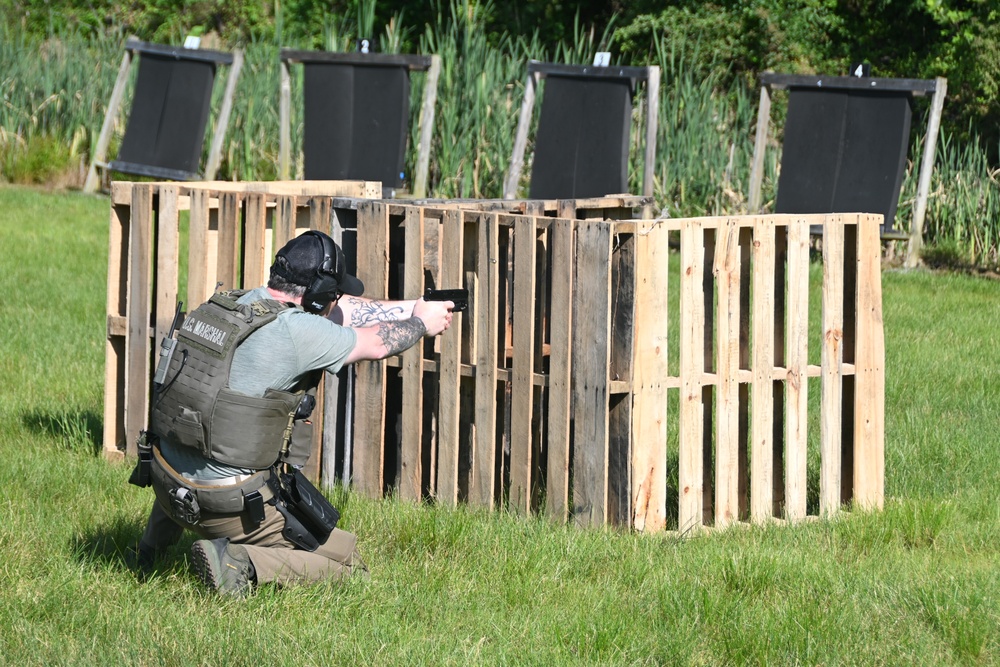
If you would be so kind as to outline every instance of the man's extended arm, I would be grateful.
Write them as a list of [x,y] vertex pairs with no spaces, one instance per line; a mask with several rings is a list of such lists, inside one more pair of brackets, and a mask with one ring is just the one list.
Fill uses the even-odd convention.
[[352,363],[356,361],[382,359],[399,353],[415,345],[424,336],[437,336],[451,325],[453,302],[427,302],[421,299],[414,302],[387,302],[391,304],[412,304],[409,308],[411,315],[404,319],[380,321],[368,326],[355,326],[357,341],[354,348],[346,358],[344,363]]
[[411,300],[396,301],[371,299],[364,297],[344,295],[337,303],[329,317],[334,322],[343,326],[358,327],[372,326],[380,322],[400,321],[411,317],[415,301]]

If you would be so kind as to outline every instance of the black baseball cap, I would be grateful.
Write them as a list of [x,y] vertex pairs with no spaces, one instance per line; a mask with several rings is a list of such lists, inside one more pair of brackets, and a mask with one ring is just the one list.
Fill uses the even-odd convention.
[[311,287],[318,276],[331,277],[336,283],[336,289],[346,295],[361,296],[365,289],[362,281],[346,272],[346,260],[342,249],[329,236],[322,232],[311,230],[287,242],[276,254],[276,259],[270,270],[292,283],[307,287]]

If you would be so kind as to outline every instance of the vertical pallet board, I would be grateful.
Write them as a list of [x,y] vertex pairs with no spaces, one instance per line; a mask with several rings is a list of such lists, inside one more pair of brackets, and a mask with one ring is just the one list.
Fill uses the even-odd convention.
[[577,228],[576,251],[576,289],[574,295],[573,348],[573,439],[574,443],[573,512],[575,524],[598,526],[606,524],[608,488],[608,411],[610,395],[608,376],[611,342],[610,322],[611,240],[611,225],[601,221],[579,221]]
[[474,418],[475,437],[472,455],[472,479],[470,483],[469,497],[472,504],[492,508],[496,489],[496,466],[497,452],[496,441],[498,372],[499,358],[504,352],[499,346],[499,331],[500,322],[498,317],[500,284],[499,261],[499,215],[495,213],[483,213],[478,215],[478,239],[476,311],[468,314],[476,319],[476,351],[475,398],[476,411]]
[[829,515],[838,512],[841,502],[841,487],[842,467],[841,454],[842,432],[841,424],[843,368],[844,252],[844,230],[842,225],[825,225],[823,241],[823,286],[821,370],[821,441],[820,514]]
[[153,240],[153,186],[148,184],[137,184],[132,187],[132,208],[131,231],[129,235],[129,252],[126,361],[124,386],[126,398],[124,418],[127,456],[137,455],[135,438],[146,426],[149,406],[150,350],[151,285],[152,273],[150,248]]
[[536,252],[537,218],[530,216],[516,216],[514,220],[514,276],[513,324],[512,331],[513,361],[511,385],[510,475],[509,507],[513,513],[528,514],[531,510],[533,432],[532,427],[533,411],[535,343],[536,327],[535,309],[536,285]]
[[740,432],[739,370],[740,366],[741,315],[745,312],[741,307],[741,253],[739,220],[727,219],[719,232],[714,263],[718,293],[716,322],[717,372],[718,376],[716,421],[715,494],[714,520],[716,527],[724,527],[738,520],[740,516],[739,494],[740,490],[740,449],[741,445]]
[[678,462],[678,529],[684,533],[701,526],[703,518],[703,487],[704,481],[703,456],[704,428],[702,394],[704,367],[704,332],[705,328],[703,283],[704,231],[701,220],[684,220],[680,231],[681,245],[680,306],[681,320],[679,333],[681,392],[679,404],[679,432],[680,454]]
[[[439,449],[437,459],[437,499],[446,506],[453,507],[458,504],[459,476],[461,397],[461,361],[464,315],[456,313],[453,317],[451,328],[441,336],[438,381],[439,413]],[[462,210],[447,210],[443,214],[440,266],[440,284],[448,288],[461,285],[464,254],[463,244],[465,233]]]
[[636,258],[633,387],[631,462],[631,526],[640,531],[655,532],[663,530],[666,523],[666,476],[668,341],[668,276],[669,237],[667,230],[655,223],[642,223],[636,231]]
[[[364,447],[354,447],[355,457],[353,464],[353,482],[360,492],[370,497],[381,497],[383,486],[384,448],[386,380],[386,361],[361,361],[356,366],[354,432],[356,443],[363,443]],[[364,282],[366,294],[372,298],[385,298],[388,292],[388,261],[389,213],[387,203],[369,203],[359,206],[358,246],[359,250],[357,261],[358,277]],[[361,224],[360,215],[364,214],[365,224]]]
[[550,337],[548,407],[546,509],[549,517],[561,523],[569,516],[569,502],[572,378],[573,331],[572,327],[574,270],[574,225],[569,219],[556,219],[550,224],[551,274],[551,301],[549,315]]
[[885,383],[884,375],[885,351],[880,271],[881,251],[879,232],[881,221],[878,217],[866,216],[859,222],[857,234],[858,238],[857,321],[857,343],[855,363],[855,381],[854,480],[854,500],[862,509],[882,508],[884,501],[884,405]]
[[788,520],[795,521],[805,518],[807,510],[807,475],[808,383],[809,265],[809,227],[804,219],[789,221],[787,236],[787,266],[788,286],[785,346],[785,363],[787,370],[787,380],[785,384],[785,445],[786,449],[785,472],[785,515]]
[[113,193],[110,215],[109,232],[109,264],[107,284],[107,331],[105,349],[105,372],[103,450],[107,458],[116,460],[122,458],[126,447],[126,433],[124,420],[125,406],[125,384],[123,380],[126,376],[126,311],[128,300],[128,289],[127,274],[128,270],[131,221],[131,191],[127,192],[128,201],[119,201],[117,188]]
[[[420,500],[423,492],[423,458],[422,449],[424,437],[423,402],[423,341],[401,353],[402,363],[402,424],[401,445],[402,469],[400,483],[400,497],[405,500]],[[405,215],[405,236],[406,252],[403,273],[404,284],[412,289],[416,288],[418,293],[422,293],[424,264],[424,223],[423,208],[408,208]]]
[[775,310],[775,232],[773,219],[759,217],[754,224],[754,242],[752,254],[753,270],[753,304],[752,308],[753,348],[752,362],[753,366],[751,435],[752,445],[750,456],[751,470],[750,510],[752,522],[761,523],[773,518],[773,482],[774,478],[773,451],[774,418],[773,407],[773,377]]

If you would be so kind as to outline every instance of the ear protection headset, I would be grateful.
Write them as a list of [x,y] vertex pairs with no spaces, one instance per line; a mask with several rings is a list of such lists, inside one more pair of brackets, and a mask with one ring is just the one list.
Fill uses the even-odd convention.
[[328,305],[342,294],[340,287],[340,279],[343,274],[343,259],[339,250],[329,237],[322,233],[311,230],[302,235],[311,235],[317,237],[321,242],[324,256],[320,265],[316,270],[316,275],[302,297],[302,308],[308,312],[317,314],[323,311]]

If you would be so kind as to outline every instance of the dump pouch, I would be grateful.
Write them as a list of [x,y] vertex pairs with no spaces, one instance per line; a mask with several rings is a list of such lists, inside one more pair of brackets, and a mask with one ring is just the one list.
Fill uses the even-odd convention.
[[300,548],[309,551],[313,551],[327,540],[339,520],[339,512],[319,490],[296,468],[292,472],[279,474],[277,481],[273,478],[268,482],[280,487],[275,491],[279,498],[275,505],[285,520],[285,527],[282,532],[285,538]]
[[289,504],[293,511],[299,515],[304,522],[314,528],[314,534],[324,543],[337,524],[340,517],[339,512],[319,490],[296,468],[290,473],[285,473],[281,475],[282,484],[288,495]]

